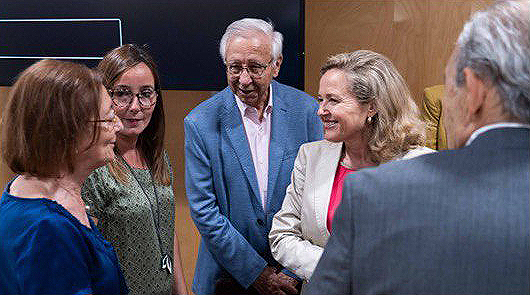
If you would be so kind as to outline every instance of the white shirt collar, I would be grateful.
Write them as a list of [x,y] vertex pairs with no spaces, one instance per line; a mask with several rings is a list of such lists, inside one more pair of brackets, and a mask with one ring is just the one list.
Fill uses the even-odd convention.
[[486,125],[474,131],[471,135],[467,141],[465,145],[468,146],[473,141],[481,134],[493,129],[504,128],[525,128],[530,129],[530,125],[528,124],[519,123],[513,122],[501,122],[497,123]]

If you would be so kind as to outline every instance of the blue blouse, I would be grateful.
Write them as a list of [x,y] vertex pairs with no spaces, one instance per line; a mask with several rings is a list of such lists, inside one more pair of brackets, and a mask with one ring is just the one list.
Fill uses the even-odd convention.
[[113,248],[102,236],[91,219],[89,218],[91,228],[86,227],[63,207],[54,201],[43,198],[30,199],[17,197],[9,194],[10,182],[3,193],[0,202],[0,294],[126,294],[128,291]]

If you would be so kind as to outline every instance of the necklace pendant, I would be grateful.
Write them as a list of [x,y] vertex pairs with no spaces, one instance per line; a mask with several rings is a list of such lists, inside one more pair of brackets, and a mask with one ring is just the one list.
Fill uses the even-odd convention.
[[165,270],[169,273],[167,274],[172,274],[172,263],[171,259],[168,254],[164,254],[162,255],[161,264],[161,269],[163,270]]

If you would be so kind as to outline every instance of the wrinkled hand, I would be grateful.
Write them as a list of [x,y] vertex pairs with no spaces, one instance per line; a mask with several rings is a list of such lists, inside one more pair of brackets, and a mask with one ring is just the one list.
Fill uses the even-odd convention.
[[288,276],[282,273],[276,274],[274,268],[267,266],[263,271],[258,277],[252,285],[260,294],[265,295],[279,295],[296,294],[299,292],[296,288],[297,281],[295,279]]

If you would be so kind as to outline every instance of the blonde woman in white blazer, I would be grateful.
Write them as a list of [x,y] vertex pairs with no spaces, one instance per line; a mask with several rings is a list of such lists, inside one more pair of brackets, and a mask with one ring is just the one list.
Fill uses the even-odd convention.
[[340,54],[330,57],[322,67],[319,91],[319,106],[318,114],[323,122],[325,140],[302,145],[295,161],[291,178],[282,207],[274,217],[269,237],[272,254],[278,262],[304,280],[309,280],[316,266],[330,235],[332,217],[340,199],[344,172],[352,173],[364,167],[375,166],[392,160],[409,158],[434,151],[421,146],[424,140],[424,124],[419,118],[419,112],[403,79],[392,64],[386,57],[371,51],[362,50],[351,53]]

